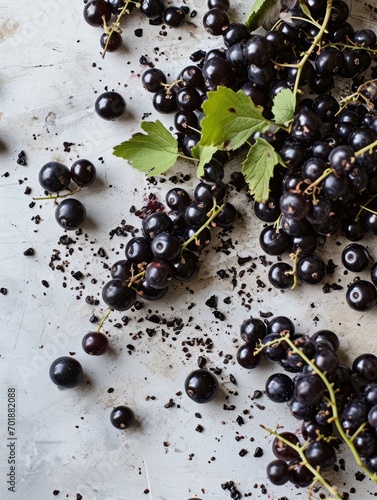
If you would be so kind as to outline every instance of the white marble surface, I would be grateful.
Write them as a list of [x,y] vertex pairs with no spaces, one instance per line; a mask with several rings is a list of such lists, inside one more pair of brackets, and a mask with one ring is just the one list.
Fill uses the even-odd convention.
[[[269,441],[258,424],[283,425],[288,431],[300,428],[284,406],[274,405],[263,396],[258,402],[266,408],[260,411],[251,398],[255,389],[263,389],[265,379],[275,368],[265,363],[251,373],[234,364],[240,322],[252,315],[268,312],[290,316],[296,323],[298,331],[313,333],[318,328],[333,328],[341,338],[343,362],[364,351],[377,352],[375,329],[376,311],[358,315],[345,305],[344,290],[324,295],[320,288],[302,287],[293,293],[284,294],[256,286],[257,277],[267,282],[267,270],[259,260],[258,234],[262,225],[251,216],[251,206],[244,194],[231,192],[231,199],[243,216],[230,235],[234,244],[228,256],[214,251],[220,240],[214,237],[196,283],[176,286],[161,303],[146,304],[143,309],[127,311],[129,323],[118,330],[115,326],[125,314],[115,312],[104,326],[113,347],[108,355],[93,359],[81,350],[81,339],[92,327],[88,320],[92,314],[99,316],[107,309],[100,298],[101,286],[110,278],[106,266],[122,257],[125,238],[108,235],[122,221],[140,228],[140,220],[129,212],[130,206],[142,207],[150,191],[162,198],[171,185],[170,181],[150,187],[143,176],[112,156],[112,147],[138,130],[143,113],[152,112],[151,96],[142,89],[139,76],[144,68],[137,62],[142,54],[173,77],[186,65],[193,50],[219,46],[220,42],[207,36],[200,23],[206,2],[187,1],[187,6],[198,11],[197,28],[189,26],[160,35],[161,27],[150,26],[137,14],[126,22],[124,50],[101,59],[98,40],[100,31],[90,27],[82,18],[82,2],[67,0],[20,2],[3,1],[0,6],[0,142],[0,285],[9,291],[0,297],[1,324],[0,335],[0,499],[34,500],[58,499],[110,500],[186,500],[190,498],[225,500],[231,496],[220,487],[223,482],[233,480],[241,493],[252,492],[251,498],[307,497],[306,490],[272,486],[266,481],[265,466],[272,457]],[[63,231],[55,224],[53,202],[38,202],[33,209],[28,208],[33,196],[42,195],[37,173],[43,164],[54,159],[69,165],[78,157],[90,158],[98,168],[98,182],[78,195],[89,213],[82,235],[75,237],[72,256],[58,243]],[[184,378],[197,366],[197,357],[203,354],[209,367],[222,367],[220,396],[211,404],[198,406],[182,394]],[[48,368],[56,357],[73,353],[85,368],[85,381],[78,389],[61,391],[49,381]],[[6,420],[7,388],[15,386],[17,393],[16,493],[7,490],[8,459]],[[128,109],[125,118],[116,122],[104,122],[93,111],[94,98],[106,87],[119,91],[126,98]],[[350,459],[346,461],[346,471],[334,476],[345,492],[355,487],[354,499],[368,499],[377,489],[368,479],[356,483]],[[135,427],[123,433],[112,427],[108,418],[112,407],[124,403],[133,408],[138,419]],[[182,350],[184,340],[207,336],[213,340],[213,351],[202,353],[199,346],[189,347],[190,359]],[[182,317],[184,326],[178,334],[166,325],[154,325],[145,319],[152,311],[167,320]],[[218,296],[218,309],[225,314],[225,321],[217,321],[204,302],[212,295]],[[191,191],[195,183],[193,166],[179,163],[172,173],[191,173],[193,179],[185,185]],[[324,255],[340,264],[335,236],[328,244]],[[50,260],[57,249],[66,272],[50,269]],[[251,256],[257,268],[250,273],[250,262],[239,268],[237,257]],[[253,299],[250,310],[242,305],[241,284]],[[246,9],[236,2],[230,15],[240,21]],[[338,268],[331,282],[340,279],[343,287],[352,280]],[[247,271],[234,288],[231,268]],[[16,164],[19,151],[26,152],[27,167]],[[100,299],[99,305],[89,306],[84,299],[88,295]],[[377,259],[376,243],[372,239],[367,243],[373,257]],[[220,268],[227,269],[230,277],[222,280],[216,273]],[[81,284],[71,276],[76,270],[85,274]],[[265,451],[262,458],[252,457],[258,445]],[[22,252],[33,246],[36,255],[27,258]],[[133,30],[142,26],[145,36],[136,38]],[[74,142],[69,153],[64,151],[63,142]],[[236,422],[237,415],[243,415],[245,423],[241,428]],[[96,254],[100,246],[106,251],[106,259]],[[145,328],[155,328],[156,334],[149,338]],[[171,409],[163,406],[172,398],[176,403]],[[223,404],[235,405],[234,411],[223,410]],[[242,447],[249,452],[244,458],[238,456]],[[234,356],[228,364],[224,364],[225,354]],[[205,428],[202,433],[194,431],[199,423]],[[31,187],[32,195],[24,195],[26,185]],[[237,387],[229,379],[230,373],[236,378]],[[131,356],[126,344],[134,345]],[[46,279],[50,287],[46,288],[40,283]],[[230,296],[230,305],[222,301]],[[267,495],[260,489],[266,484]]]

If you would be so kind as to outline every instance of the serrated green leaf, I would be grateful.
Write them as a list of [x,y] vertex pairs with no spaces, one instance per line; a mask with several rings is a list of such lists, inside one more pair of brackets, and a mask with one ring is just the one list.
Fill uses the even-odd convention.
[[256,202],[265,202],[269,195],[269,187],[270,179],[272,178],[275,166],[278,164],[285,166],[283,161],[280,156],[268,142],[262,138],[258,138],[250,149],[246,158],[243,163],[242,172],[249,187],[250,193],[253,195]]
[[281,7],[280,1],[276,0],[256,0],[245,22],[246,26],[252,31],[256,29],[261,26],[263,26],[270,30],[270,24],[275,22],[278,17]]
[[293,93],[290,89],[283,89],[277,94],[273,100],[272,110],[275,120],[276,124],[284,124],[288,122],[293,119],[295,111],[296,105],[296,101],[295,97]]
[[161,174],[170,168],[176,162],[178,155],[178,142],[170,133],[158,119],[156,122],[151,122],[145,121],[141,123],[141,128],[146,134],[140,133],[136,133],[128,140],[118,145],[113,148],[113,154],[118,157],[125,159],[136,169],[143,172],[147,172],[151,175],[157,175]]
[[213,155],[218,149],[216,146],[204,146],[199,143],[191,149],[192,156],[200,160],[197,166],[197,171],[196,173],[198,178],[202,177],[204,173],[204,165],[210,161]]
[[207,146],[215,146],[219,149],[224,150],[233,150],[238,148],[244,144],[255,131],[265,132],[269,127],[271,123],[262,116],[263,108],[254,105],[251,99],[241,90],[237,92],[225,87],[218,87],[217,90],[208,92],[208,99],[203,102],[203,111],[206,116],[201,120],[202,134],[198,147]]

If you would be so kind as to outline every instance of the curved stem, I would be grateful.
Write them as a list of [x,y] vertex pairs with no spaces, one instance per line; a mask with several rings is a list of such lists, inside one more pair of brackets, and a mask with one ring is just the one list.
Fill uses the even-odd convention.
[[132,277],[129,282],[128,286],[130,287],[140,278],[144,277],[145,273],[145,270],[144,270],[133,276]]
[[304,193],[309,195],[313,193],[315,189],[322,181],[323,180],[330,175],[334,171],[330,168],[327,168],[320,177],[319,177],[307,187],[304,191]]
[[377,194],[376,194],[368,200],[365,205],[361,205],[359,210],[356,216],[355,217],[355,222],[357,222],[358,221],[363,210],[370,211],[372,210],[367,207],[367,205],[370,203],[377,197]]
[[377,139],[376,141],[355,152],[355,157],[360,156],[367,152],[371,153],[374,151],[372,151],[374,147],[377,147]]
[[54,196],[36,197],[33,197],[33,200],[37,201],[46,200],[54,200],[56,201],[57,199],[64,198],[68,196],[70,196],[80,191],[82,187],[78,187],[77,189],[71,190],[67,193],[63,194],[59,194]]
[[297,73],[293,92],[296,97],[298,90],[302,69],[304,65],[315,48],[321,40],[324,33],[325,33],[328,22],[330,18],[331,11],[332,5],[332,0],[328,0],[326,10],[325,16],[323,22],[319,31],[315,37],[311,45],[304,55],[300,61]]
[[196,240],[198,236],[205,228],[209,227],[211,223],[221,211],[224,207],[224,204],[217,206],[215,198],[213,202],[213,207],[211,210],[211,214],[207,221],[195,232],[193,236],[192,236],[182,244],[180,254],[181,260],[183,257],[183,252],[186,248],[192,241]]
[[296,287],[298,283],[297,274],[297,268],[299,257],[300,251],[301,251],[299,247],[296,252],[291,254],[290,256],[291,262],[292,260],[293,267],[292,271],[288,271],[287,274],[289,274],[293,275],[293,284],[291,288],[291,290],[294,290]]
[[336,500],[341,500],[341,496],[340,496],[336,487],[330,485],[323,477],[320,472],[320,470],[312,466],[307,460],[305,456],[304,451],[306,447],[308,442],[307,442],[302,446],[296,445],[292,443],[286,439],[277,432],[272,430],[261,424],[260,423],[260,427],[270,434],[274,436],[288,446],[296,451],[299,455],[304,466],[312,473],[314,478],[312,484],[316,483],[320,483],[329,493],[333,495]]
[[110,29],[106,29],[106,24],[104,19],[105,32],[109,35],[108,36],[104,49],[102,56],[102,58],[104,58],[106,53],[112,36],[115,31],[119,31],[121,34],[121,30],[119,30],[120,22],[122,18],[125,14],[129,13],[128,6],[131,3],[135,3],[131,1],[133,0],[126,0],[124,7],[122,8],[115,21]]
[[106,321],[113,309],[111,308],[109,308],[109,309],[106,313],[102,318],[100,322],[96,331],[96,333],[99,333],[105,321]]

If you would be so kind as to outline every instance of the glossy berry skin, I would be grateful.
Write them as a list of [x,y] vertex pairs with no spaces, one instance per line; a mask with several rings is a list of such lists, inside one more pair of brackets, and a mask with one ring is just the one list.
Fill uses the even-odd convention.
[[264,203],[260,202],[254,202],[254,212],[258,219],[264,222],[275,222],[280,214],[280,210],[279,203],[277,197],[270,193],[269,198]]
[[291,432],[286,431],[278,433],[280,435],[275,437],[272,443],[272,450],[275,456],[280,460],[287,462],[291,461],[299,456],[298,452],[287,444],[283,442],[281,438],[283,438],[293,445],[299,445],[299,440],[297,436]]
[[170,209],[175,210],[185,210],[190,203],[191,202],[190,197],[187,191],[181,188],[171,188],[166,195],[165,200],[166,198],[166,203]]
[[292,287],[294,283],[293,270],[292,266],[284,262],[278,262],[270,266],[268,273],[268,278],[270,282],[275,288],[282,289],[287,289]]
[[219,227],[223,229],[228,229],[232,227],[237,218],[238,214],[236,209],[232,203],[226,202],[222,210],[218,213],[213,222]]
[[190,373],[187,377],[184,385],[185,391],[189,398],[195,402],[200,404],[207,403],[213,400],[218,394],[219,386],[217,379],[214,374],[207,370],[201,369],[197,369]]
[[329,330],[319,330],[312,335],[311,338],[313,340],[317,343],[324,341],[330,342],[335,353],[338,349],[340,343],[339,338],[333,331]]
[[352,371],[356,374],[358,378],[366,382],[377,382],[377,357],[373,354],[369,353],[365,353],[358,356],[353,362],[352,367]]
[[109,4],[104,0],[90,0],[84,7],[83,15],[86,22],[90,25],[94,27],[103,26],[104,21],[103,20],[104,16],[107,23],[110,19],[111,15],[111,10]]
[[155,236],[151,244],[151,249],[153,254],[156,259],[165,260],[170,260],[174,259],[179,255],[181,248],[180,242],[177,237],[167,232],[163,232]]
[[294,394],[296,399],[303,404],[310,406],[319,403],[323,397],[325,391],[325,387],[323,382],[318,376],[314,375],[305,375],[298,379],[295,385]]
[[106,353],[109,347],[108,339],[106,335],[100,332],[89,332],[83,337],[82,342],[82,348],[87,354],[97,356],[102,355]]
[[106,47],[106,52],[115,52],[121,48],[123,42],[122,37],[120,33],[116,31],[114,31],[109,40],[109,36],[106,32],[101,35],[100,41],[100,45],[104,50]]
[[289,248],[291,240],[289,236],[284,233],[283,231],[277,232],[274,226],[270,225],[263,229],[260,235],[259,242],[261,247],[263,251],[269,255],[280,255],[286,251]]
[[135,416],[133,411],[128,407],[122,405],[114,408],[111,412],[110,417],[110,421],[114,427],[121,430],[129,428],[133,424],[135,420]]
[[[188,244],[185,248],[194,252],[200,252],[210,243],[211,239],[211,232],[209,228],[204,228],[197,236],[197,237]],[[188,227],[185,231],[183,237],[184,241],[188,240],[195,235],[197,230],[196,228]]]
[[143,219],[142,225],[142,229],[144,236],[152,240],[155,236],[163,232],[171,233],[173,230],[173,222],[166,213],[162,212],[154,212]]
[[254,369],[260,362],[260,354],[254,355],[254,351],[256,347],[256,342],[252,343],[254,344],[248,343],[242,345],[238,348],[236,357],[238,364],[242,367],[246,369]]
[[132,274],[137,274],[137,269],[130,260],[122,259],[115,262],[110,269],[112,279],[119,279],[123,281],[129,280],[132,276]]
[[[107,0],[108,5],[109,4],[111,11],[115,16],[119,16],[120,11],[125,5],[125,0]],[[129,2],[127,6],[127,8],[131,13],[131,11],[135,6],[133,3]]]
[[268,479],[272,484],[277,485],[282,485],[286,483],[289,479],[289,469],[287,463],[281,460],[274,460],[267,465],[266,472]]
[[106,283],[102,290],[102,297],[105,303],[110,307],[117,311],[124,311],[130,309],[134,303],[136,298],[136,294],[133,288],[129,287],[128,284],[119,279],[113,279]]
[[268,378],[266,382],[265,389],[266,394],[269,399],[276,403],[281,403],[289,401],[293,395],[294,390],[294,386],[291,378],[287,375],[283,373],[277,373],[272,375]]
[[153,258],[153,253],[151,249],[151,245],[150,241],[145,237],[135,237],[130,239],[126,245],[125,251],[125,255],[128,261],[135,264],[143,264],[145,265],[150,262]]
[[62,388],[73,388],[77,386],[81,381],[83,377],[83,370],[81,364],[74,358],[67,356],[63,356],[56,359],[51,365],[49,371],[50,378],[54,384]]
[[371,271],[371,279],[374,285],[377,287],[377,262],[373,264]]
[[296,486],[305,488],[309,486],[313,481],[313,474],[306,466],[301,464],[301,458],[298,458],[288,463],[289,469],[289,481]]
[[149,285],[154,288],[159,289],[163,289],[167,287],[173,278],[173,270],[171,264],[167,262],[161,261],[153,261],[146,267],[145,274],[145,278]]
[[168,114],[177,111],[177,103],[176,94],[172,91],[167,88],[162,88],[156,92],[153,96],[152,104],[156,111],[162,114]]
[[261,340],[265,337],[267,332],[265,323],[258,318],[253,318],[253,317],[243,321],[240,327],[240,335],[244,342],[254,344],[259,340]]
[[324,49],[318,54],[316,58],[315,63],[316,70],[318,74],[324,77],[330,77],[338,74],[341,70],[343,63],[343,54],[339,50],[334,47],[329,47]]
[[118,119],[125,113],[126,109],[126,103],[123,97],[119,93],[112,91],[108,91],[101,94],[97,99],[95,103],[95,110],[98,115],[105,120],[110,121]]
[[159,300],[165,296],[169,288],[167,287],[160,289],[153,288],[144,278],[137,283],[136,288],[137,293],[142,299],[151,301],[155,301]]
[[305,456],[309,463],[311,465],[315,467],[319,466],[321,469],[331,467],[336,461],[336,455],[335,451],[333,447],[330,443],[323,441],[311,441],[305,450]]
[[367,268],[370,262],[370,258],[368,250],[362,245],[355,243],[353,243],[348,245],[343,249],[341,258],[344,266],[347,270],[354,272],[360,272]]
[[274,46],[269,40],[264,37],[260,35],[253,35],[248,40],[245,45],[244,50],[244,56],[247,61],[251,64],[253,64],[259,67],[263,66],[272,59],[275,54]]
[[143,72],[141,79],[142,80],[142,84],[147,91],[154,93],[163,88],[163,84],[166,84],[167,80],[165,75],[162,71],[157,68],[150,68]]
[[180,8],[171,6],[166,8],[163,13],[163,17],[164,23],[168,25],[170,27],[172,27],[176,28],[182,26],[185,20],[185,15],[184,11]]
[[174,278],[180,281],[187,282],[192,280],[196,277],[199,272],[200,268],[200,263],[198,257],[194,253],[190,251],[184,250],[182,256],[178,255],[175,259],[171,260],[170,263],[172,267],[173,273]]
[[40,184],[43,189],[51,193],[60,192],[67,188],[71,179],[71,175],[70,171],[68,167],[58,162],[53,161],[46,164],[40,169],[38,179]]
[[377,300],[377,289],[372,283],[365,280],[358,280],[350,285],[347,290],[346,295],[346,300],[349,306],[353,309],[360,311],[367,311],[375,307]]
[[158,18],[162,16],[164,11],[164,3],[160,0],[142,0],[140,8],[141,12],[148,18],[152,20]]
[[287,317],[283,316],[277,316],[273,317],[267,325],[267,334],[277,334],[283,336],[289,333],[291,337],[295,332],[295,327],[293,322]]
[[77,186],[82,187],[86,187],[92,185],[96,178],[96,169],[92,162],[88,160],[84,159],[79,159],[72,164],[70,170],[72,180]]
[[207,222],[209,217],[208,215],[209,209],[206,203],[194,201],[189,205],[185,211],[185,218],[188,225],[195,227],[200,227]]
[[301,193],[288,191],[283,194],[280,199],[280,209],[283,214],[295,221],[299,221],[304,219],[311,213],[312,207],[310,200],[305,196]]
[[55,210],[55,218],[58,224],[63,228],[67,230],[76,230],[82,225],[85,220],[86,216],[86,210],[83,204],[78,200],[74,198],[68,198],[61,201],[57,206]]
[[194,193],[195,200],[198,202],[201,202],[205,204],[210,208],[212,208],[214,199],[219,205],[222,201],[226,193],[227,189],[227,185],[221,181],[209,184],[205,182],[201,182],[196,185]]
[[223,10],[219,8],[214,8],[209,10],[204,14],[203,19],[203,25],[207,32],[214,36],[218,36],[224,34],[228,27],[229,27],[230,21],[228,14]]
[[319,256],[315,255],[309,256],[303,256],[298,262],[297,269],[297,273],[300,280],[305,283],[310,284],[318,284],[324,279],[326,271],[325,264]]
[[312,144],[321,138],[321,130],[322,121],[318,115],[311,110],[305,107],[302,107],[297,111],[294,119],[292,125],[291,134],[294,140],[295,140],[301,144]]

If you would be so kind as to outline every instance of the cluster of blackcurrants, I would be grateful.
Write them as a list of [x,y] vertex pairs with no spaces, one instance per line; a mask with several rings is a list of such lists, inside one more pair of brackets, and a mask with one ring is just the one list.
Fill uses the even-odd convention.
[[204,176],[195,188],[193,201],[185,189],[180,187],[172,188],[166,195],[166,205],[170,211],[155,211],[146,216],[142,222],[142,236],[133,237],[127,243],[125,249],[125,258],[114,263],[111,269],[111,280],[103,287],[102,296],[105,303],[116,311],[124,311],[133,306],[137,296],[146,300],[159,300],[167,293],[170,283],[174,280],[185,282],[191,281],[197,276],[200,267],[199,254],[211,241],[211,227],[218,227],[224,230],[231,228],[237,217],[237,211],[231,203],[224,201],[227,191],[227,186],[223,181],[224,172],[223,165],[214,157],[204,168]]
[[[237,356],[238,363],[243,367],[249,369],[256,368],[263,355],[268,361],[276,362],[286,371],[295,374],[292,378],[285,373],[274,373],[266,381],[265,392],[269,399],[277,403],[287,403],[291,414],[297,419],[302,421],[301,433],[303,438],[310,441],[305,450],[306,460],[314,467],[323,469],[335,465],[336,455],[330,436],[336,444],[336,436],[333,424],[334,412],[329,401],[329,395],[324,381],[303,358],[302,354],[315,365],[317,371],[322,373],[333,386],[336,400],[337,411],[342,427],[370,472],[377,472],[377,356],[368,353],[359,355],[353,362],[351,368],[339,364],[337,353],[339,346],[339,337],[331,330],[319,330],[311,336],[295,333],[294,323],[286,316],[278,316],[273,318],[266,324],[258,318],[250,318],[244,321],[240,328],[240,334],[245,343],[238,349]],[[267,474],[272,483],[280,485],[290,481],[297,486],[307,487],[313,482],[313,475],[298,458],[297,451],[277,438],[273,443],[273,451],[278,459],[267,466]],[[285,432],[281,435],[292,444],[296,445],[300,442],[295,434]],[[275,342],[287,335],[297,349],[292,349],[284,340]],[[255,354],[256,347],[263,347],[262,351]]]
[[[185,6],[181,7],[171,6],[165,7],[163,0],[142,0],[139,2],[135,0],[90,0],[85,3],[83,14],[85,21],[90,25],[94,27],[103,27],[104,31],[101,36],[100,41],[101,48],[108,52],[114,52],[120,49],[123,43],[122,36],[122,31],[120,27],[120,22],[123,17],[131,13],[135,6],[139,7],[143,15],[149,19],[149,23],[155,25],[159,25],[163,23],[170,27],[180,27],[185,21],[188,10]],[[114,24],[111,28],[107,23],[111,22],[112,15],[116,18]]]
[[[37,199],[54,199],[65,198],[56,205],[55,212],[55,218],[59,226],[67,230],[76,230],[82,225],[86,217],[86,209],[82,202],[74,198],[66,198],[66,196],[75,193],[84,187],[90,186],[96,180],[96,169],[93,163],[86,159],[79,159],[72,164],[70,168],[60,162],[52,161],[47,163],[40,169],[38,178],[41,186],[45,191],[46,197]],[[71,181],[77,186],[74,190],[69,188]],[[67,194],[61,194],[61,192],[68,190]]]

